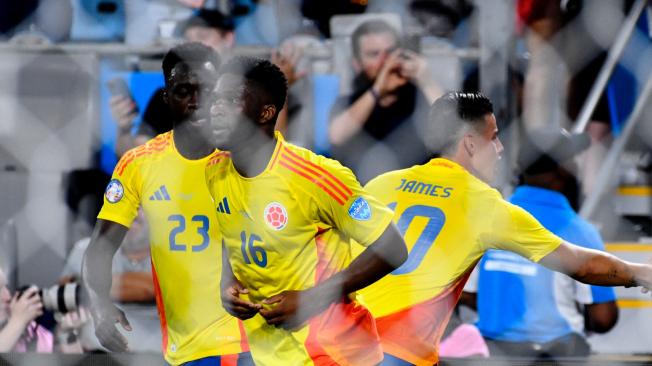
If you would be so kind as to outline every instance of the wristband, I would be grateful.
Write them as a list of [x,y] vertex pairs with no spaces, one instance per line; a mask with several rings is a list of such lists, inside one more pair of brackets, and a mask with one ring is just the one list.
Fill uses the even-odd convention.
[[380,99],[380,95],[376,92],[374,88],[373,87],[369,89],[369,90],[374,99],[377,104],[379,100]]

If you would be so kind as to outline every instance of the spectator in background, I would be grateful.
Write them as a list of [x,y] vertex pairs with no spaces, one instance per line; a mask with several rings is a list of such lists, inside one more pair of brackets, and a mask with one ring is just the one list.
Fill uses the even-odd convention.
[[279,113],[276,125],[276,130],[281,132],[288,140],[301,146],[305,146],[311,138],[307,137],[312,131],[312,126],[306,127],[306,122],[310,123],[311,119],[304,116],[303,111],[303,105],[309,103],[310,93],[305,92],[310,86],[303,82],[305,77],[309,71],[309,66],[305,61],[304,56],[307,48],[320,46],[320,40],[314,36],[309,34],[298,34],[283,41],[280,47],[272,51],[271,60],[285,75],[288,85],[288,92],[286,103],[283,108]]
[[70,33],[72,22],[72,8],[69,0],[50,0],[46,1],[34,0],[13,1],[9,0],[0,0],[0,36],[14,37],[14,40],[18,42],[42,42],[46,43],[51,42],[59,42],[68,40]]
[[363,23],[355,30],[352,36],[353,65],[357,73],[353,81],[353,93],[338,100],[331,111],[331,124],[329,130],[329,139],[333,147],[333,156],[355,171],[363,182],[386,171],[402,168],[425,161],[429,157],[423,141],[412,137],[422,135],[416,121],[425,121],[428,107],[442,92],[431,77],[426,60],[415,52],[400,48],[399,35],[395,29],[382,20],[372,20]]
[[228,55],[235,44],[234,24],[230,16],[226,16],[216,10],[210,10],[202,9],[197,13],[177,27],[177,33],[189,42],[198,42],[214,49],[222,56]]
[[[8,288],[4,271],[0,268],[0,353],[15,352],[28,352],[51,353],[55,348],[55,338],[51,332],[36,322],[36,318],[42,315],[44,310],[37,286],[31,286],[21,293],[12,295]],[[88,315],[83,309],[78,312],[71,312],[58,317],[60,322],[57,328],[58,350],[64,353],[82,353],[82,348],[75,336],[71,337],[67,335],[87,321]]]
[[[587,332],[604,333],[612,329],[619,317],[613,288],[582,284],[565,275],[554,272],[507,251],[490,250],[479,263],[477,278],[469,283],[466,296],[474,299],[477,293],[478,327],[487,341],[492,355],[516,356],[539,358],[556,357],[587,356],[591,349],[585,338]],[[589,138],[585,135],[571,135],[563,130],[542,129],[533,131],[519,153],[519,166],[524,168],[522,184],[517,187],[510,201],[528,211],[548,229],[565,240],[591,249],[604,250],[604,246],[599,234],[594,227],[575,213],[569,202],[579,193],[573,173],[576,169],[571,162],[573,157],[589,146]]]
[[330,20],[333,16],[347,14],[360,14],[365,12],[369,1],[363,0],[332,0],[327,2],[320,0],[301,0],[301,12],[304,17],[312,20],[319,31],[324,37],[329,38],[331,37]]
[[[159,88],[152,96],[143,114],[141,123],[136,132],[132,135],[132,129],[135,119],[139,116],[134,100],[123,96],[112,96],[110,102],[111,115],[118,125],[118,135],[116,143],[116,154],[120,156],[133,147],[138,146],[157,135],[172,130],[171,116],[164,99],[163,88]],[[176,32],[188,41],[201,43],[216,50],[220,56],[224,57],[229,54],[234,45],[233,20],[216,10],[209,10],[201,9],[193,16],[178,25]]]
[[[622,2],[610,2],[571,0],[517,0],[517,25],[522,28],[529,53],[529,65],[525,75],[523,115],[526,129],[530,131],[544,126],[569,128],[575,123],[591,89],[606,58],[606,49],[612,42],[613,38],[605,42],[593,34],[595,29],[613,29],[611,38],[617,36],[613,22],[593,16],[597,12],[615,12],[621,10]],[[606,155],[610,134],[611,117],[606,93],[603,92],[585,130],[591,138],[591,145],[584,154],[579,175],[585,195],[591,192],[595,177]]]
[[[129,341],[131,352],[151,352],[160,353],[161,334],[159,320],[155,303],[155,291],[151,271],[151,259],[149,245],[148,224],[141,209],[126,235],[125,239],[118,252],[113,259],[113,277],[111,291],[112,300],[119,303],[133,326],[133,331],[125,333]],[[90,236],[77,242],[74,246],[67,259],[59,283],[80,282],[82,261],[83,256],[90,242]],[[81,331],[81,341],[85,350],[98,350],[103,349],[94,334],[94,328],[91,321]]]

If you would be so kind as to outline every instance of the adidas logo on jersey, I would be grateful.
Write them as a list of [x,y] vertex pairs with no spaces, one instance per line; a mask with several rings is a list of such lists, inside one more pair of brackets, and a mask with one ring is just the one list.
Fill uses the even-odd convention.
[[165,186],[166,185],[162,185],[159,189],[155,191],[153,195],[150,196],[149,200],[152,201],[161,201],[165,200],[166,201],[170,201],[171,199],[169,195]]
[[231,214],[230,208],[229,207],[228,202],[226,197],[224,197],[222,201],[218,204],[217,209],[218,212],[227,214]]

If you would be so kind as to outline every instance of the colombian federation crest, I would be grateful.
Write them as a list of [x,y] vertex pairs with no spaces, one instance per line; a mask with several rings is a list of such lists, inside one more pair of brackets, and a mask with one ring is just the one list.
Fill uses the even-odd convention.
[[371,217],[371,209],[367,201],[362,197],[358,197],[351,205],[349,208],[348,213],[353,219],[360,221],[368,221]]
[[287,225],[288,219],[287,211],[280,203],[276,202],[272,202],[267,205],[264,211],[264,219],[267,225],[273,229],[278,231],[283,229]]
[[112,179],[107,186],[105,193],[105,196],[108,202],[112,203],[116,203],[120,201],[124,195],[124,188],[119,180],[115,179]]

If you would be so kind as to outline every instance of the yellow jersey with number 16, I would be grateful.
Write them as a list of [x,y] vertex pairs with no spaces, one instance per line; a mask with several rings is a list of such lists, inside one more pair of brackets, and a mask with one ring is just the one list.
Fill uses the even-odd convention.
[[[350,171],[337,162],[288,143],[277,133],[275,150],[265,170],[254,178],[245,178],[240,175],[229,160],[216,161],[208,170],[209,185],[231,265],[235,275],[249,290],[250,300],[257,303],[286,290],[303,290],[311,288],[347,267],[351,260],[351,237],[366,246],[372,244],[386,230],[393,213],[364,191]],[[374,322],[367,309],[359,305],[352,295],[350,300],[335,303],[320,314],[314,317],[301,329],[292,332],[267,324],[260,314],[244,322],[253,358],[257,365],[333,365],[375,365],[383,359]]]

